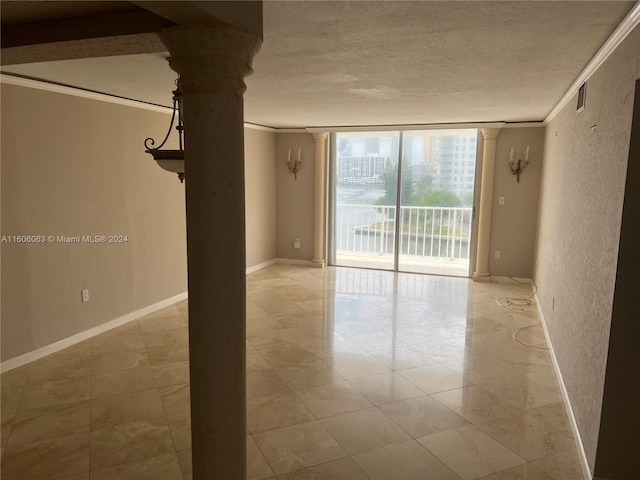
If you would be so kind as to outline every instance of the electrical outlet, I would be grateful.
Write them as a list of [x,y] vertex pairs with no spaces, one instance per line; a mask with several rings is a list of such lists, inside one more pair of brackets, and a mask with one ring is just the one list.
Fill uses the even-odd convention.
[[301,247],[301,242],[299,238],[298,238],[294,240],[294,245],[293,243],[294,249],[300,249]]
[[497,250],[496,249],[494,256],[495,259],[500,259],[501,257],[501,251]]
[[499,199],[499,205],[504,205],[505,203],[505,198],[504,196],[500,196]]
[[82,302],[84,303],[89,301],[89,290],[87,289],[85,289],[81,291],[82,297]]

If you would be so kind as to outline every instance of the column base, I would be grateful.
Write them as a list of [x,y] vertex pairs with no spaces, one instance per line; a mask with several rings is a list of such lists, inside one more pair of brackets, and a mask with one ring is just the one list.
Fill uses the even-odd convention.
[[491,281],[491,277],[490,273],[486,273],[482,272],[483,273],[474,272],[473,277],[472,275],[472,280],[476,282],[489,282]]
[[325,260],[323,259],[312,259],[309,265],[316,268],[324,268],[325,266]]

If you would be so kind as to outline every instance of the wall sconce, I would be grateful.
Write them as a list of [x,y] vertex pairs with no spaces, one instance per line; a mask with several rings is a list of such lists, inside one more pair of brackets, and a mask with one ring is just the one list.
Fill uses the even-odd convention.
[[521,174],[529,163],[529,146],[527,146],[524,162],[520,157],[515,163],[514,160],[514,149],[515,148],[511,147],[509,164],[512,174],[516,175],[517,183],[519,183]]
[[288,154],[287,166],[289,171],[294,174],[294,179],[297,180],[297,174],[299,169],[302,164],[301,157],[301,149],[299,148],[297,156],[293,163],[291,160],[291,149],[289,149]]
[[[166,136],[162,142],[158,147],[154,148],[155,140],[150,137],[146,139],[144,143],[146,150],[145,152],[151,154],[160,167],[170,172],[177,173],[179,179],[181,183],[185,180],[185,168],[183,142],[183,133],[184,127],[182,117],[183,106],[182,101],[182,92],[178,86],[173,92],[173,110],[171,122]],[[179,150],[161,149],[167,141],[171,133],[176,117],[176,112],[178,117],[178,122],[176,126],[179,138]],[[176,86],[178,82],[176,79]]]

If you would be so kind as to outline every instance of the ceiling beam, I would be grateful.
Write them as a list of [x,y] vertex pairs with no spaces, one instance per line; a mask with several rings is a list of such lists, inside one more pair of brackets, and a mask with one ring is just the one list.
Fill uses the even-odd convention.
[[155,32],[174,24],[169,20],[142,9],[132,11],[118,12],[32,23],[2,26],[1,35],[1,65],[7,65],[92,57],[162,52],[166,50]]
[[3,49],[23,46],[67,41],[155,32],[173,24],[171,21],[145,10],[110,13],[73,18],[25,24],[3,26],[1,33],[1,43]]
[[263,39],[263,0],[247,1],[184,1],[132,1],[131,3],[172,21],[177,24],[200,24],[210,22],[223,22],[251,32]]

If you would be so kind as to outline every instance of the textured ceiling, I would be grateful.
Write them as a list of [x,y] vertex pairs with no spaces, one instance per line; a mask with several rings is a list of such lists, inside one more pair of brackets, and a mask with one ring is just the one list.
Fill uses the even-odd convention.
[[[279,2],[264,2],[264,45],[254,61],[254,74],[247,78],[248,91],[245,95],[245,118],[247,122],[276,127],[295,127],[509,121],[540,121],[546,116],[633,6],[634,2],[611,2],[447,1],[443,2],[373,1],[339,2]],[[3,70],[158,104],[169,104],[174,75],[161,55],[156,54],[59,61],[7,66]]]

